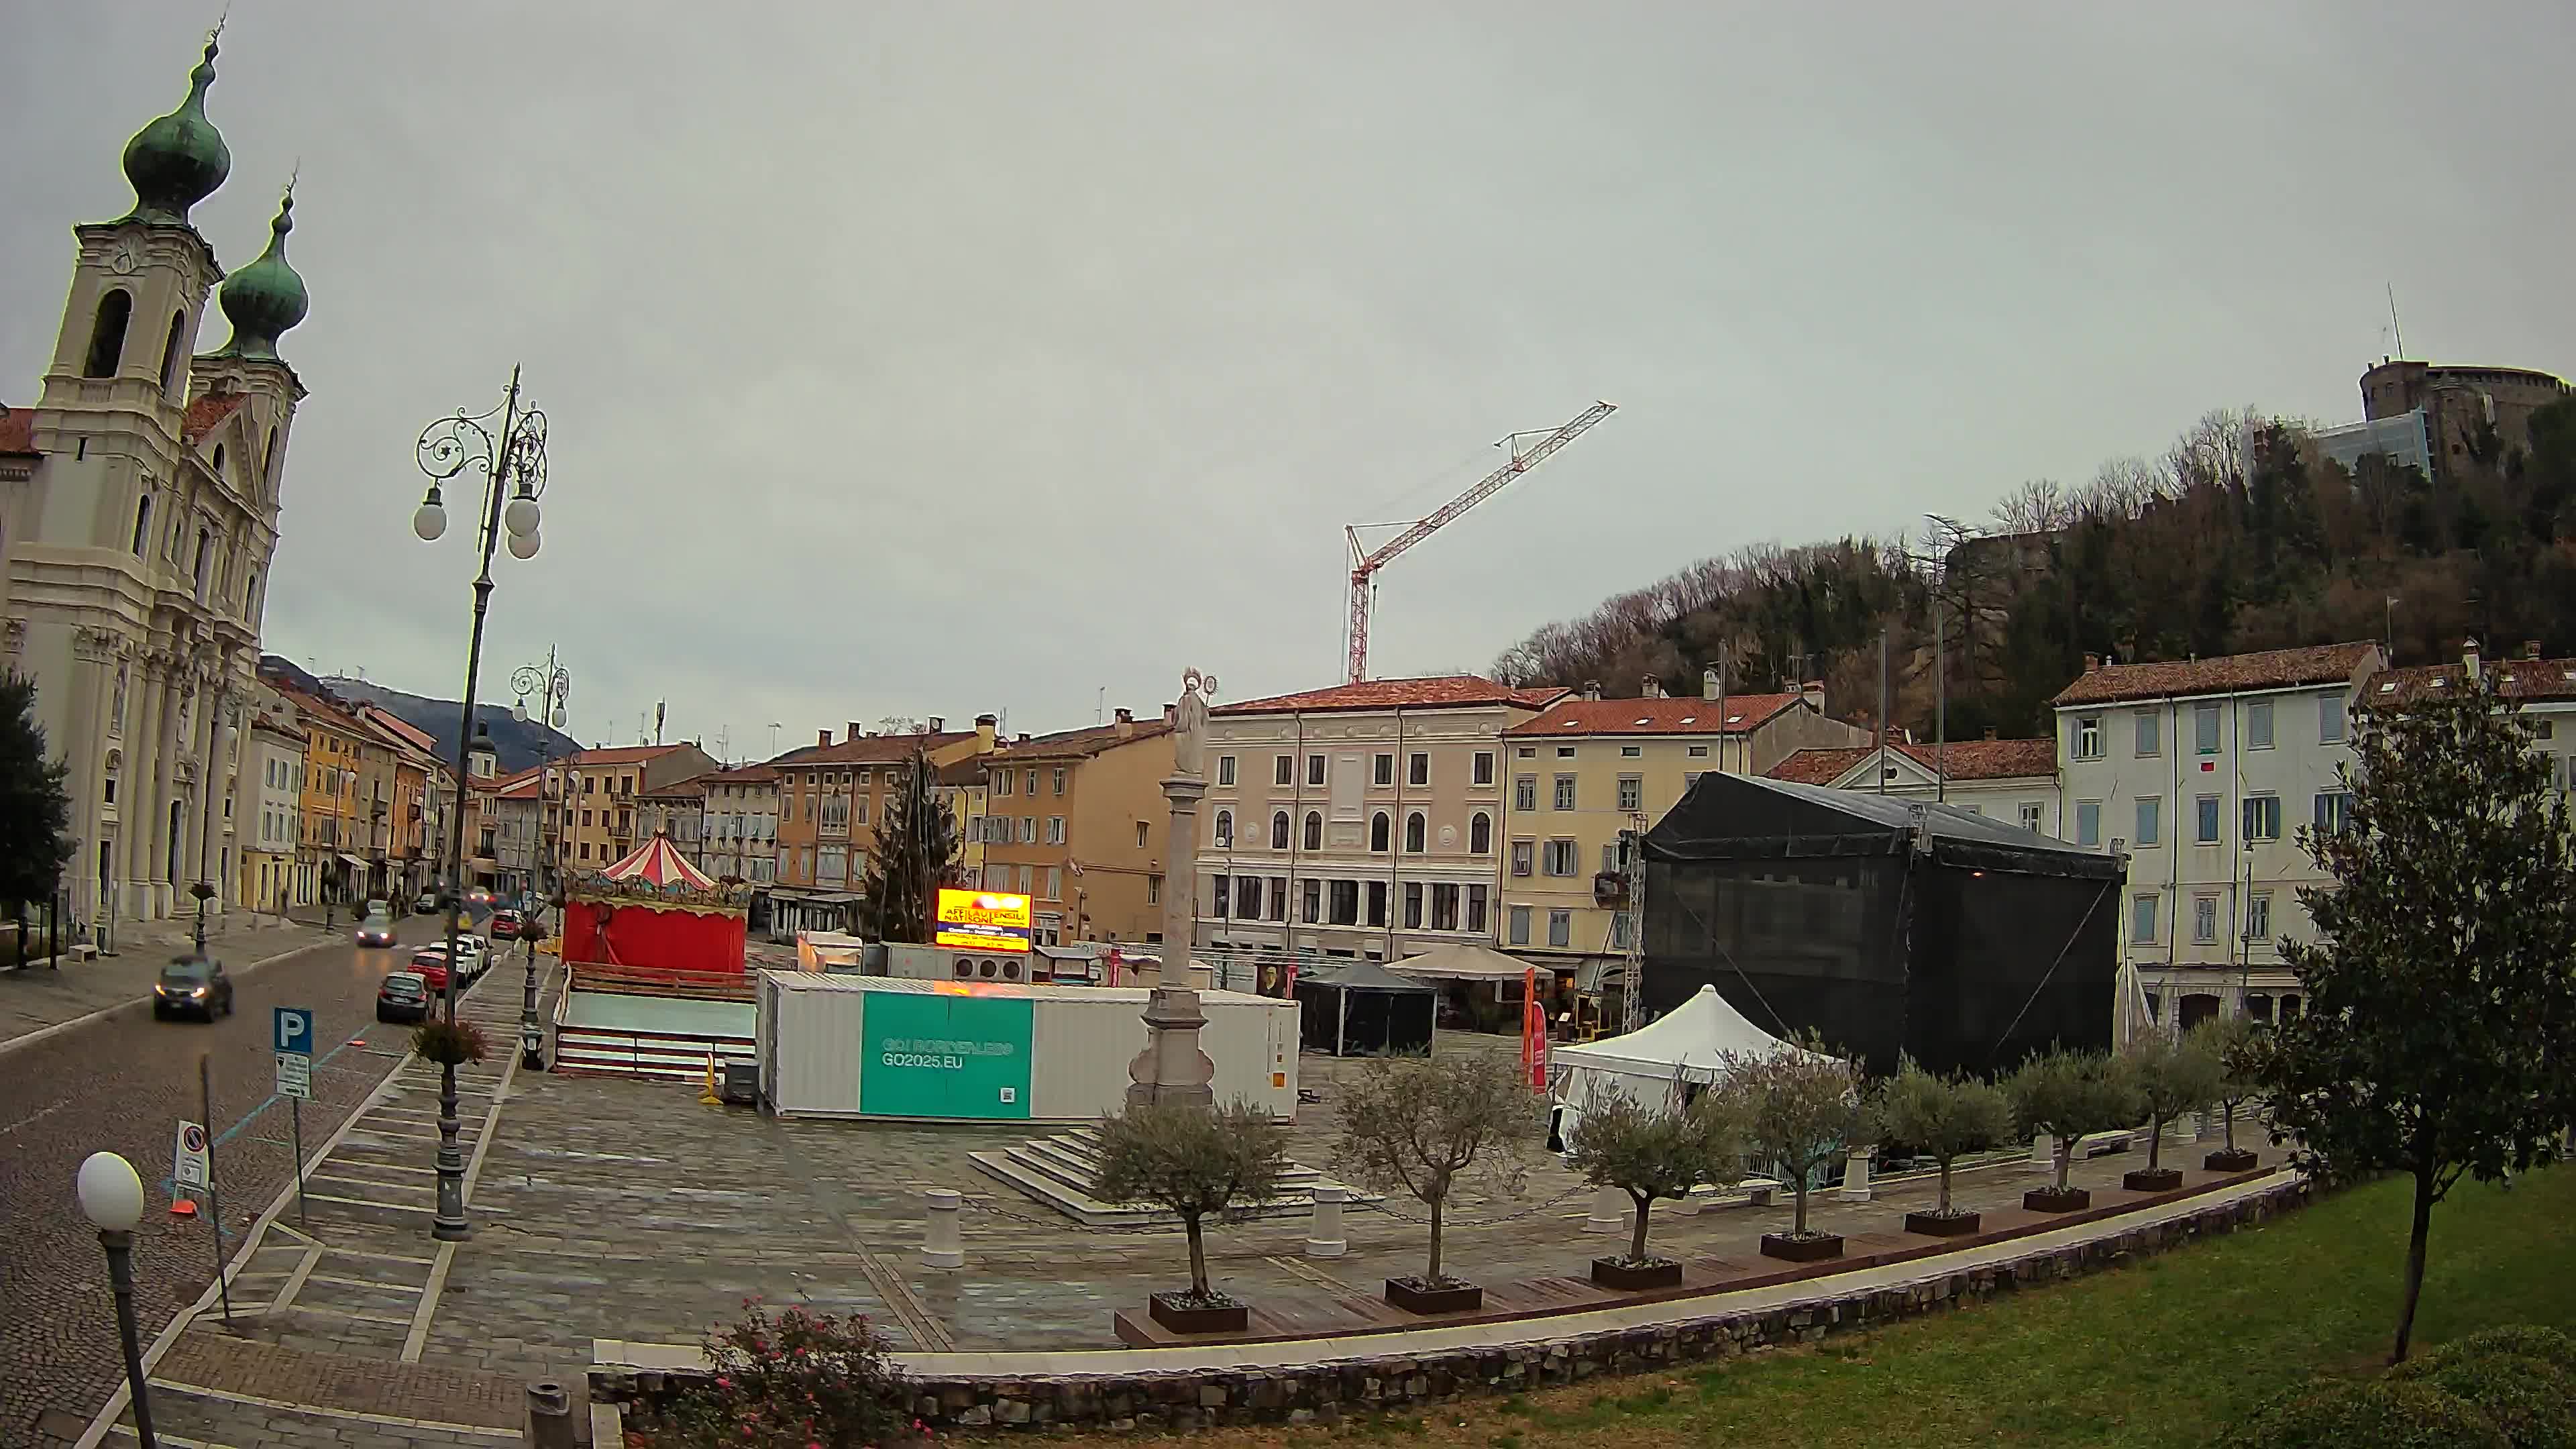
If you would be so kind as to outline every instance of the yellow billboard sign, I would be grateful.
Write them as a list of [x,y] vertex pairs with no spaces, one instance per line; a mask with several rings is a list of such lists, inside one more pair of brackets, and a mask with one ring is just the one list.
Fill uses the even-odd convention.
[[962,889],[941,889],[938,897],[934,945],[984,951],[1029,952],[1032,941],[1032,901],[1029,895]]

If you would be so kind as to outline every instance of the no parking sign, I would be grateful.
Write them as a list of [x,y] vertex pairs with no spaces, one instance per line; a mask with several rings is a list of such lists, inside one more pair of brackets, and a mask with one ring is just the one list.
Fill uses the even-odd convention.
[[203,1189],[209,1185],[209,1144],[205,1128],[200,1124],[183,1121],[178,1127],[174,1151],[173,1181],[177,1187]]

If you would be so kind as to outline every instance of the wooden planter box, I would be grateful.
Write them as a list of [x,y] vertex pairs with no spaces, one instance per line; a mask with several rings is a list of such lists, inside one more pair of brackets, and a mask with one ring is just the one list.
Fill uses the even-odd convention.
[[2210,1153],[2204,1159],[2204,1169],[2216,1172],[2236,1172],[2249,1171],[2259,1165],[2259,1159],[2256,1153],[2248,1149],[2219,1149]]
[[1905,1229],[1908,1233],[1941,1237],[1973,1235],[1979,1231],[1981,1215],[1975,1212],[1964,1212],[1945,1215],[1934,1212],[1908,1212],[1905,1219]]
[[1243,1332],[1248,1330],[1248,1305],[1237,1303],[1214,1305],[1180,1301],[1189,1295],[1154,1292],[1149,1298],[1149,1313],[1153,1320],[1172,1332],[1185,1334]]
[[2122,1180],[2123,1189],[2136,1192],[2163,1192],[2178,1189],[2183,1183],[2183,1172],[2179,1168],[2161,1167],[2153,1169],[2139,1169],[2125,1173]]
[[2032,1189],[2024,1194],[2023,1205],[2027,1211],[2046,1213],[2062,1213],[2084,1210],[2090,1207],[2090,1191],[2070,1187],[2062,1192],[2052,1188]]
[[1660,1259],[1632,1265],[1612,1257],[1596,1257],[1591,1264],[1591,1279],[1598,1285],[1620,1291],[1636,1291],[1679,1286],[1683,1280],[1683,1266],[1678,1260]]
[[1760,1252],[1764,1255],[1791,1262],[1814,1262],[1840,1257],[1843,1252],[1843,1239],[1838,1235],[1826,1235],[1802,1238],[1776,1233],[1765,1233],[1760,1239]]
[[1420,1286],[1408,1279],[1391,1278],[1384,1281],[1384,1298],[1389,1304],[1416,1314],[1436,1314],[1474,1311],[1482,1306],[1482,1289],[1478,1285],[1459,1283],[1434,1287]]

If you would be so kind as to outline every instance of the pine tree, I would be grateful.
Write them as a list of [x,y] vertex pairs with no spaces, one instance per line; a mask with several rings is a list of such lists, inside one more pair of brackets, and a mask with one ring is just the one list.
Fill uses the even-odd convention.
[[18,923],[19,959],[25,955],[25,907],[31,902],[51,902],[73,848],[69,839],[70,803],[66,788],[67,763],[48,756],[45,734],[35,715],[36,689],[33,681],[12,671],[0,678],[0,902],[8,903]]
[[2576,848],[2566,799],[2550,785],[2550,758],[2501,694],[2496,670],[2358,715],[2348,826],[2336,832],[2302,831],[2302,845],[2335,884],[2298,892],[2315,924],[2316,940],[2283,945],[2307,992],[2306,1011],[2281,1025],[2264,1069],[2276,1132],[2298,1141],[2301,1165],[2343,1177],[2393,1170],[2414,1178],[2409,1248],[2392,1361],[2405,1359],[2423,1280],[2432,1209],[2464,1174],[2488,1181],[2529,1165],[2566,1122],[2576,1086],[2576,973]]
[[938,889],[957,883],[961,852],[957,822],[936,791],[935,770],[925,754],[916,751],[888,808],[870,856],[865,883],[866,909],[880,940],[921,944],[932,940]]

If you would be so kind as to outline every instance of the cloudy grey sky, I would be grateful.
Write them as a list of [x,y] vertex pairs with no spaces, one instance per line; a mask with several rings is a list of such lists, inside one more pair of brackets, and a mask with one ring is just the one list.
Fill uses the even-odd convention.
[[[1214,670],[1232,698],[1331,682],[1340,666],[1345,523],[1419,515],[1490,467],[1502,432],[1553,426],[1601,396],[1620,413],[1384,575],[1373,660],[1382,675],[1479,666],[1535,625],[1739,544],[1908,527],[1926,509],[1977,515],[2020,478],[2088,476],[2107,456],[2154,450],[2213,405],[2348,420],[2396,287],[2410,351],[2457,360],[2575,369],[2576,291],[2564,286],[2576,109],[2559,71],[2576,46],[2576,11],[2560,3],[2155,5],[695,4],[321,5],[235,0],[210,108],[234,154],[231,180],[196,216],[227,265],[252,259],[285,174],[302,165],[293,253],[314,309],[283,349],[311,389],[294,437],[267,626],[271,650],[429,694],[459,685],[471,566],[461,526],[435,548],[412,541],[413,437],[438,412],[494,403],[514,360],[554,422],[544,553],[499,564],[486,690],[554,643],[576,673],[575,734],[625,742],[658,697],[671,730],[755,754],[851,719],[1005,710],[1015,731],[1090,723],[1097,703],[1157,708],[1185,663]],[[0,60],[0,128],[15,138],[0,225],[0,399],[30,403],[61,314],[74,223],[123,213],[122,142],[178,100],[214,3],[18,6]]]

